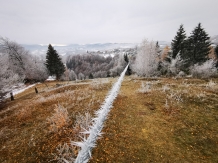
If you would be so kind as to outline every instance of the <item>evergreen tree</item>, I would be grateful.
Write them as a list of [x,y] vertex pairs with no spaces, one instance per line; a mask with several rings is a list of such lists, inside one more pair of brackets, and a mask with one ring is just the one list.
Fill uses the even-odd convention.
[[189,65],[193,65],[197,63],[201,64],[205,62],[208,58],[208,54],[210,53],[210,46],[211,44],[209,40],[210,38],[203,28],[201,27],[201,23],[199,23],[197,27],[193,30],[191,34],[185,42],[185,46],[186,48],[184,53],[182,54],[181,55],[182,59],[185,59]]
[[156,52],[158,57],[159,57],[161,52],[160,47],[158,41],[156,43]]
[[216,59],[218,59],[218,44],[215,48],[215,51]]
[[[129,75],[133,74],[132,73],[132,71],[130,67],[131,66],[128,66],[126,74]],[[124,59],[127,64],[129,63],[129,59],[127,54],[124,54]]]
[[94,79],[92,72],[91,74],[90,72],[89,79]]
[[50,76],[51,75],[56,75],[57,80],[59,80],[61,76],[64,72],[65,71],[65,67],[60,57],[57,52],[52,46],[53,45],[49,44],[47,54],[46,52],[47,56],[46,54],[46,60],[45,64],[48,70]]
[[129,63],[128,55],[126,54],[124,54],[124,58],[125,62]]
[[174,38],[172,41],[171,45],[172,49],[171,47],[172,51],[172,57],[174,60],[179,52],[180,54],[183,53],[184,47],[184,40],[186,39],[186,35],[182,24],[181,24],[176,36]]
[[218,44],[215,48],[216,61],[216,66],[218,69]]

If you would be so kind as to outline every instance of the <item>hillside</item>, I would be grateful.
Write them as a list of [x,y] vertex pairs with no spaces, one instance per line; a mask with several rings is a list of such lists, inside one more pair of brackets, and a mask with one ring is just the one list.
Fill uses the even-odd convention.
[[[206,162],[218,162],[218,142],[218,84],[218,79],[206,80],[190,79],[153,78],[149,79],[132,76],[125,76],[121,89],[103,129],[103,133],[102,138],[98,140],[97,146],[92,153],[92,159],[88,162]],[[79,134],[82,128],[78,127],[78,117],[82,117],[88,113],[93,117],[96,110],[99,109],[105,97],[110,89],[116,78],[103,79],[89,80],[77,83],[73,82],[50,82],[36,85],[40,93],[35,94],[33,87],[15,96],[15,101],[6,101],[5,105],[0,111],[0,162],[57,162],[61,155],[61,149],[72,141],[81,141]],[[63,113],[64,107],[68,110],[61,116],[55,116],[55,112]],[[73,150],[76,155],[79,149],[75,147],[67,150]]]

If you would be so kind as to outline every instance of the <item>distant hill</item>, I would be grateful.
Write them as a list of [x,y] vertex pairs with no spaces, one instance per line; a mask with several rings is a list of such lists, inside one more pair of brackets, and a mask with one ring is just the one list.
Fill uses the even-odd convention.
[[[82,45],[78,44],[60,45],[53,45],[54,47],[58,52],[61,56],[76,54],[82,54],[90,51],[94,52],[111,50],[118,49],[126,49],[133,48],[139,45],[138,43],[96,43],[94,44],[88,44]],[[48,45],[33,44],[31,45],[23,44],[22,46],[26,49],[30,51],[32,54],[43,57],[44,58],[47,51],[47,49]],[[170,46],[170,43],[165,41],[159,41],[159,44],[161,48],[164,48],[166,46]]]
[[[133,48],[139,44],[135,43],[105,43],[103,44],[97,43],[95,44],[89,44],[81,45],[77,44],[61,45],[53,45],[55,49],[59,52],[60,55],[64,56],[64,55],[69,53],[72,54],[80,54],[89,51],[98,51],[107,50],[120,49]],[[36,45],[38,44],[32,45],[28,45],[24,44],[21,46],[23,46],[33,54],[40,55],[42,55],[46,53],[48,45]]]

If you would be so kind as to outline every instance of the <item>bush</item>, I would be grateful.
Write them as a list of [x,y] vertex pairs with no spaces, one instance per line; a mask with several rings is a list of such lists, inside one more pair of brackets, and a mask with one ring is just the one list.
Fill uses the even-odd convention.
[[50,127],[50,131],[52,132],[56,132],[63,127],[68,125],[70,121],[67,109],[63,107],[60,105],[56,105],[55,108],[55,113],[53,113],[51,117],[47,119],[48,124],[49,122]]
[[208,60],[201,65],[197,64],[196,64],[190,68],[190,72],[193,77],[202,78],[217,77],[218,75],[217,69],[216,69],[214,60],[210,59],[212,60]]

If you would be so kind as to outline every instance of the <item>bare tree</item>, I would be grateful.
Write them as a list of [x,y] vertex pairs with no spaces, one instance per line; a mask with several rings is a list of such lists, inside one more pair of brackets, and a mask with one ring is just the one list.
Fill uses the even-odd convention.
[[29,54],[24,48],[15,42],[11,41],[10,40],[6,38],[0,37],[0,43],[1,53],[9,55],[8,56],[10,69],[11,69],[17,73],[21,77],[23,77],[25,70],[25,63]]
[[37,58],[33,59],[34,57],[30,55],[28,51],[26,50],[20,45],[15,42],[11,41],[10,40],[6,38],[0,37],[0,58],[1,56],[0,65],[1,69],[0,74],[0,93],[8,92],[11,91],[11,86],[15,85],[20,82],[24,82],[26,80],[43,80],[47,78],[47,74],[46,69],[43,62],[38,59]]

